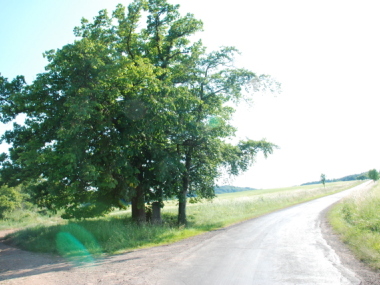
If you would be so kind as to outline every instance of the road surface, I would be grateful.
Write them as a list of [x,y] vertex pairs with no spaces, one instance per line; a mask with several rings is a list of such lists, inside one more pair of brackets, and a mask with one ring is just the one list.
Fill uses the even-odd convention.
[[181,284],[191,285],[214,284],[253,284],[257,285],[272,284],[380,284],[378,273],[369,272],[363,280],[363,274],[342,262],[335,250],[338,246],[331,247],[324,237],[321,230],[322,213],[325,209],[345,196],[361,188],[368,187],[368,182],[357,187],[346,191],[292,207],[223,229],[211,232],[170,245],[135,251],[100,259],[90,266],[76,267],[61,258],[22,251],[0,243],[0,284],[134,284],[166,284],[170,285]]
[[344,266],[335,252],[327,243],[322,234],[320,225],[321,221],[321,212],[328,207],[353,191],[366,186],[368,182],[347,191],[312,201],[266,215],[227,229],[222,234],[218,235],[204,243],[179,253],[177,257],[168,261],[156,270],[157,284],[258,284],[361,284],[361,279],[350,269]]

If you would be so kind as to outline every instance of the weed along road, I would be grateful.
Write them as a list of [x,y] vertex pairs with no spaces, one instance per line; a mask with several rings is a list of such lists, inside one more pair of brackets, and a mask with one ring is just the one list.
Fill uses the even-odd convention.
[[[195,285],[253,284],[257,285],[274,284],[380,284],[380,273],[370,277],[376,282],[366,282],[369,273],[364,276],[362,271],[358,269],[358,262],[354,259],[347,265],[347,258],[339,258],[335,250],[345,248],[334,244],[334,249],[328,244],[332,242],[331,236],[322,231],[321,226],[324,222],[323,213],[328,207],[345,196],[370,186],[370,182],[366,182],[349,190],[275,212],[226,228],[206,233],[168,245],[153,247],[96,259],[83,266],[79,266],[60,257],[23,251],[0,242],[0,284],[15,284],[19,285],[30,284],[48,285],[53,284],[85,284],[174,285],[178,284]],[[329,243],[324,239],[329,236]]]
[[321,212],[334,203],[354,191],[367,186],[370,182],[365,183],[343,192],[322,198],[269,214],[256,219],[239,224],[229,228],[220,230],[220,233],[205,241],[193,247],[179,253],[174,257],[164,262],[152,272],[151,276],[155,276],[156,282],[151,284],[284,284],[362,284],[360,278],[350,269],[344,266],[335,252],[327,243],[323,237],[320,226],[321,220]]

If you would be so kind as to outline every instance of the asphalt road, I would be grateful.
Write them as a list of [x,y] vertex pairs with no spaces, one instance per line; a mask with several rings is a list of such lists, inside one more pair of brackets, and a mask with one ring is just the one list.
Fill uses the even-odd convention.
[[339,257],[322,236],[320,225],[321,221],[321,212],[334,203],[354,191],[367,186],[370,181],[346,191],[292,207],[225,229],[223,233],[176,254],[171,258],[164,261],[147,276],[148,283],[157,284],[260,284],[361,284],[360,278],[351,270],[342,264]]

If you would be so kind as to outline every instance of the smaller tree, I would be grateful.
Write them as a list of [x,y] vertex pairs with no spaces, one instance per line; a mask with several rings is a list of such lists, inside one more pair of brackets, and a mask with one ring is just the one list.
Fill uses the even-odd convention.
[[379,172],[375,169],[373,169],[368,172],[368,177],[374,181],[374,182],[378,180],[379,178]]
[[321,182],[325,188],[326,176],[326,175],[322,173],[321,176]]
[[20,192],[20,187],[9,187],[5,185],[4,185],[0,187],[0,219],[4,218],[4,215],[9,212],[11,212],[18,208],[22,208],[21,207],[23,200],[23,196]]

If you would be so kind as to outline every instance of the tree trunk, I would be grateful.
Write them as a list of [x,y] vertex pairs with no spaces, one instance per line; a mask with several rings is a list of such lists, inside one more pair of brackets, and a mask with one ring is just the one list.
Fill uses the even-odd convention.
[[178,224],[181,225],[185,225],[187,224],[186,209],[187,191],[181,191],[179,199],[178,214]]
[[161,211],[161,203],[159,202],[153,202],[152,205],[152,224],[162,224]]
[[141,184],[137,186],[135,190],[136,190],[135,196],[131,199],[132,209],[132,219],[139,224],[144,224],[146,221],[145,203],[144,196],[144,189]]
[[178,224],[181,225],[186,225],[187,223],[186,209],[187,197],[190,181],[190,173],[191,159],[190,155],[186,155],[185,164],[185,171],[183,175],[182,182],[182,190],[179,195],[178,220]]

